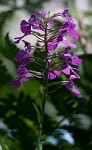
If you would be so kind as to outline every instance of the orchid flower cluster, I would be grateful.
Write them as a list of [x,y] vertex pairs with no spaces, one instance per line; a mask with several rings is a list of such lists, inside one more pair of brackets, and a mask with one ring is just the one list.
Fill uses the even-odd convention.
[[[24,49],[20,50],[17,54],[14,59],[17,62],[21,63],[16,71],[16,72],[19,76],[18,78],[10,81],[11,86],[15,88],[16,88],[20,87],[21,83],[29,80],[29,78],[38,77],[36,78],[41,78],[46,81],[45,87],[47,83],[48,85],[48,80],[52,80],[64,73],[66,75],[70,77],[67,81],[63,81],[59,82],[59,86],[61,84],[70,89],[78,98],[82,98],[83,97],[79,90],[74,86],[74,80],[79,79],[80,79],[80,77],[77,72],[79,71],[77,67],[78,66],[82,63],[82,61],[78,56],[70,54],[72,48],[73,49],[77,48],[76,44],[75,44],[70,41],[75,40],[73,41],[78,40],[78,33],[75,28],[76,28],[76,25],[71,17],[68,16],[68,12],[69,10],[67,7],[63,12],[54,14],[55,15],[50,16],[50,12],[42,11],[38,14],[40,15],[34,14],[32,14],[28,21],[24,20],[21,21],[20,25],[20,29],[23,35],[20,37],[16,37],[15,40],[15,44],[17,44],[22,41],[24,44]],[[32,45],[29,41],[23,39],[27,36],[32,36],[36,37],[39,43],[38,47]],[[28,69],[27,66],[33,62],[42,67],[42,68],[39,73],[35,70]],[[54,22],[56,17],[61,17],[64,21],[63,25],[60,27],[53,28],[54,26]],[[63,50],[62,50],[58,52],[57,49],[60,44],[64,46]],[[36,57],[35,57],[31,54],[35,51],[39,54],[40,58]],[[58,62],[55,61],[56,58],[58,58]]]

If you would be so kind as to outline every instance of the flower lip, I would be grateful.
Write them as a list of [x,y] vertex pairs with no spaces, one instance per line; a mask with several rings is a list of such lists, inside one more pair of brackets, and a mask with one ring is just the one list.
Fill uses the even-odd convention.
[[15,88],[16,88],[20,87],[21,83],[20,82],[20,78],[13,80],[10,81],[10,85]]

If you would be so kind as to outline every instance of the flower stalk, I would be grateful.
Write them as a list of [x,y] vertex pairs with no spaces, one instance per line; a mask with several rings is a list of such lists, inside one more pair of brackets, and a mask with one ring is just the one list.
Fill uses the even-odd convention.
[[44,79],[44,83],[43,96],[41,110],[41,117],[42,119],[39,125],[39,132],[37,144],[37,150],[41,150],[42,148],[40,142],[41,140],[42,128],[44,116],[45,106],[47,98],[48,92],[48,50],[47,35],[47,24],[46,22],[45,33],[44,38],[45,52],[45,68]]
[[[76,88],[74,85],[74,80],[76,79],[80,79],[80,76],[75,71],[79,71],[76,67],[80,65],[82,61],[78,56],[74,55],[73,56],[70,52],[72,48],[74,49],[78,46],[70,41],[74,40],[78,40],[78,33],[75,29],[76,25],[72,19],[68,15],[68,9],[66,9],[61,13],[57,13],[50,17],[50,14],[44,11],[43,10],[40,14],[40,19],[38,18],[36,14],[32,14],[29,20],[28,21],[24,20],[21,21],[20,26],[21,31],[24,35],[15,38],[15,44],[18,44],[22,40],[25,45],[24,44],[24,49],[20,50],[14,59],[17,62],[21,63],[16,71],[16,73],[20,76],[16,79],[10,81],[11,86],[15,88],[16,88],[20,87],[21,83],[29,80],[29,78],[37,77],[38,78],[42,78],[43,80],[43,87],[44,87],[43,91],[43,95],[41,98],[41,107],[40,112],[37,107],[34,103],[33,105],[36,111],[39,125],[39,132],[38,134],[36,150],[42,150],[41,140],[43,123],[45,107],[46,102],[48,94],[54,92],[49,92],[49,87],[55,85],[53,86],[58,85],[57,89],[63,86],[64,86],[72,91],[78,98],[82,98],[83,96]],[[67,21],[63,23],[62,27],[57,27],[53,29],[54,18],[59,16],[66,20]],[[37,40],[39,44],[39,46],[34,46],[29,42],[22,39],[27,36],[28,36],[31,35],[38,39]],[[62,81],[49,83],[49,80],[53,80],[57,77],[61,75],[61,77],[63,73],[64,74],[69,77],[67,81]],[[38,69],[33,70],[26,67],[31,63],[33,63],[37,65]],[[62,50],[61,48],[61,51],[57,52],[57,49],[59,44],[62,44],[66,47]],[[35,52],[34,51],[39,55],[37,57],[31,54]],[[39,32],[38,32],[34,30],[39,30]],[[41,30],[42,34],[40,32]],[[56,60],[57,57],[57,62]]]

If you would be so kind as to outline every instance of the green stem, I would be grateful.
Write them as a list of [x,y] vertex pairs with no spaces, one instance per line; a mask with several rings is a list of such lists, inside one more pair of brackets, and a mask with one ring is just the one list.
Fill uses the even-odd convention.
[[44,38],[45,44],[45,61],[46,59],[45,63],[46,61],[45,66],[45,73],[44,77],[45,75],[44,84],[44,90],[42,102],[41,113],[42,120],[39,125],[39,132],[37,144],[37,150],[42,150],[41,144],[40,144],[42,132],[43,121],[44,115],[45,105],[47,97],[48,91],[48,48],[47,35],[47,24],[46,22],[45,34]]
[[50,83],[49,82],[48,87],[58,85],[63,84],[69,82],[67,81],[60,81],[56,82]]

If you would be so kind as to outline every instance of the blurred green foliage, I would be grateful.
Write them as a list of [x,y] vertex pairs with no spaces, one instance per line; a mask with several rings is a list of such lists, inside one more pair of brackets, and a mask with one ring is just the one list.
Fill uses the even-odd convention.
[[[40,99],[39,90],[42,95],[42,90],[43,84],[40,79],[30,79],[30,81],[22,85],[22,87],[18,89],[13,89],[9,86],[9,82],[12,78],[16,76],[14,72],[9,70],[13,68],[11,66],[17,67],[17,64],[13,61],[13,57],[15,56],[19,49],[15,45],[10,38],[8,33],[3,37],[3,32],[4,24],[8,21],[6,20],[12,21],[13,13],[19,8],[15,7],[15,9],[8,11],[0,13],[0,144],[3,150],[34,150],[35,148],[38,131],[38,125],[36,113],[32,103],[36,104],[39,109]],[[54,93],[48,95],[48,98],[46,110],[44,118],[43,128],[42,143],[44,144],[43,149],[46,150],[84,150],[89,149],[87,150],[92,150],[92,67],[92,54],[84,54],[83,47],[83,43],[78,43],[79,50],[78,48],[77,51],[82,51],[80,57],[84,61],[80,68],[80,72],[81,80],[76,82],[76,86],[81,90],[85,97],[81,100],[77,99],[74,94],[70,91],[63,87],[59,89]],[[26,0],[23,9],[27,10],[29,13],[33,11],[36,12],[42,8],[43,0],[34,1]],[[89,25],[83,24],[83,31],[85,34],[85,38],[88,44],[92,39],[92,26],[89,22]],[[71,136],[74,142],[69,142],[69,138],[63,138],[66,130]],[[74,1],[69,2],[65,1],[62,1],[64,6],[73,7]],[[11,5],[10,0],[0,0],[0,3],[4,5]],[[92,11],[84,12],[84,16],[88,18],[92,16]],[[54,90],[57,86],[49,87],[50,91]],[[59,81],[61,77],[62,78],[66,78],[64,75],[59,78],[55,79],[55,81]],[[34,71],[36,66],[32,64],[31,66]],[[60,24],[60,22],[56,20],[56,26]],[[71,8],[73,13],[72,16],[76,10]],[[50,0],[44,0],[44,2],[48,2]],[[36,52],[34,55],[35,56],[39,55]],[[50,136],[52,140],[48,140]],[[16,1],[13,1],[15,6]],[[9,62],[8,67],[6,66]],[[87,53],[87,48],[86,51]]]

